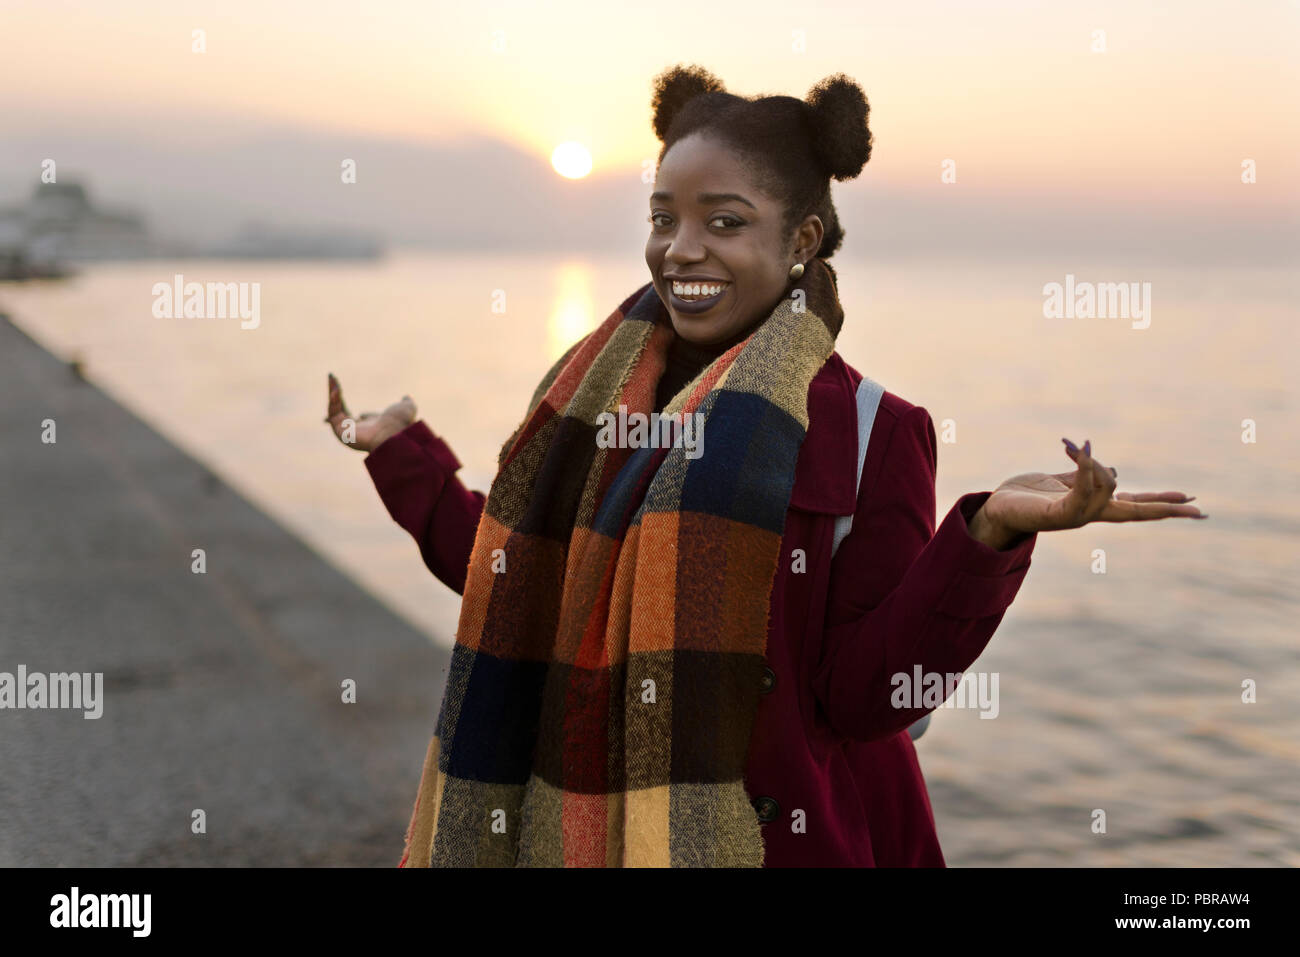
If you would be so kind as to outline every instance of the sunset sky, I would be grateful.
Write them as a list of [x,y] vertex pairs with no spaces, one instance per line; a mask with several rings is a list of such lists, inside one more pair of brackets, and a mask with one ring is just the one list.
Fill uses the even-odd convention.
[[[658,148],[648,120],[652,76],[674,63],[701,63],[737,93],[779,92],[803,97],[817,80],[841,70],[862,84],[871,102],[876,151],[863,177],[836,190],[903,194],[939,188],[940,163],[955,160],[959,187],[969,195],[1062,195],[1086,209],[1090,196],[1108,204],[1138,203],[1178,213],[1192,205],[1245,218],[1295,219],[1300,197],[1300,3],[1292,2],[916,2],[727,2],[700,4],[365,2],[61,2],[7,0],[0,16],[0,110],[6,134],[0,145],[0,198],[28,192],[46,142],[93,175],[98,194],[143,204],[166,218],[166,193],[186,192],[174,159],[147,171],[148,157],[203,153],[211,164],[192,174],[205,192],[220,191],[220,150],[236,153],[254,137],[295,137],[437,150],[478,148],[486,141],[545,165],[556,144],[573,139],[588,146],[594,159],[590,188],[612,176],[647,192],[634,177]],[[1240,163],[1255,159],[1259,183],[1243,189]],[[190,52],[194,29],[206,31],[207,53]],[[278,154],[261,158],[268,170],[291,160]],[[1104,31],[1105,52],[1093,52],[1097,31]],[[438,178],[436,160],[422,168]]]

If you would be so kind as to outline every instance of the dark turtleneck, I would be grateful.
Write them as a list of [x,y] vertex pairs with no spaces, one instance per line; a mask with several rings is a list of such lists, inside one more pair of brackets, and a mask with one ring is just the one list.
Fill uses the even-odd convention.
[[724,342],[708,345],[697,345],[677,335],[668,350],[666,357],[666,368],[657,386],[654,412],[662,411],[669,401],[695,376],[724,352],[745,339],[755,329],[752,324]]

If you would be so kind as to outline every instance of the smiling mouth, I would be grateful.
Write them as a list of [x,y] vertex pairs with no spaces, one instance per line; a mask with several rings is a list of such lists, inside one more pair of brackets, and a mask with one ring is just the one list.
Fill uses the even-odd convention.
[[669,281],[669,303],[677,313],[688,315],[694,315],[706,312],[715,307],[726,295],[731,282],[694,282],[686,283],[675,281]]
[[671,293],[678,298],[688,302],[706,300],[721,294],[730,283],[726,282],[690,282],[670,281],[669,285]]

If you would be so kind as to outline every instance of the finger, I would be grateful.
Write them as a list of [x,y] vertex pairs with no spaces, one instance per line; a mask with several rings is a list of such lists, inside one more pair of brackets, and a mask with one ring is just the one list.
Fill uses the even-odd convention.
[[1102,512],[1112,498],[1116,484],[1115,479],[1105,467],[1092,456],[1090,440],[1086,440],[1078,455],[1078,461],[1088,469],[1091,477],[1091,488],[1085,508],[1084,522],[1095,520]]
[[1124,499],[1116,499],[1109,501],[1097,520],[1111,522],[1148,521],[1176,517],[1200,519],[1209,518],[1208,514],[1202,512],[1195,506],[1162,502],[1134,502]]
[[1085,441],[1085,445],[1076,452],[1075,457],[1077,468],[1075,478],[1076,485],[1080,486],[1082,492],[1086,499],[1091,499],[1096,490],[1096,475],[1093,469],[1093,463],[1090,453],[1090,443]]
[[[1109,500],[1113,495],[1117,484],[1113,471],[1098,461],[1091,453],[1090,448],[1088,453],[1091,460],[1095,479],[1098,488],[1104,489],[1105,499]],[[1086,449],[1091,443],[1086,443]]]
[[331,373],[329,377],[329,405],[327,415],[331,420],[340,415],[345,418],[350,416],[342,396],[341,387],[335,376]]
[[[1078,454],[1082,451],[1091,455],[1090,441],[1086,441],[1083,450],[1076,446],[1066,438],[1062,438],[1067,456],[1077,461]],[[1113,477],[1117,477],[1117,470],[1113,468],[1108,468]],[[1072,475],[1076,473],[1065,473]]]
[[346,419],[350,418],[350,414],[344,408],[332,407],[330,413],[326,418],[325,421],[337,426]]
[[1074,460],[1078,467],[1076,471],[1059,478],[1069,489],[1058,507],[1063,511],[1061,517],[1073,527],[1086,523],[1089,503],[1092,497],[1095,485],[1095,476],[1091,467],[1091,461],[1084,453],[1082,449],[1069,447],[1068,440],[1062,440],[1067,442],[1066,454]]
[[1196,496],[1186,496],[1184,492],[1170,491],[1168,492],[1156,492],[1134,493],[1124,492],[1118,493],[1113,497],[1117,500],[1140,502],[1153,502],[1184,503],[1192,501]]

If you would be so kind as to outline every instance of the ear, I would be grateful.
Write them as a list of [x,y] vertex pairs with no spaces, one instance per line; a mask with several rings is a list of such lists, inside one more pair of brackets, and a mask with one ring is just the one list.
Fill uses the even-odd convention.
[[823,223],[817,215],[810,213],[796,229],[794,239],[795,254],[800,261],[805,262],[812,258],[820,247],[825,232]]

